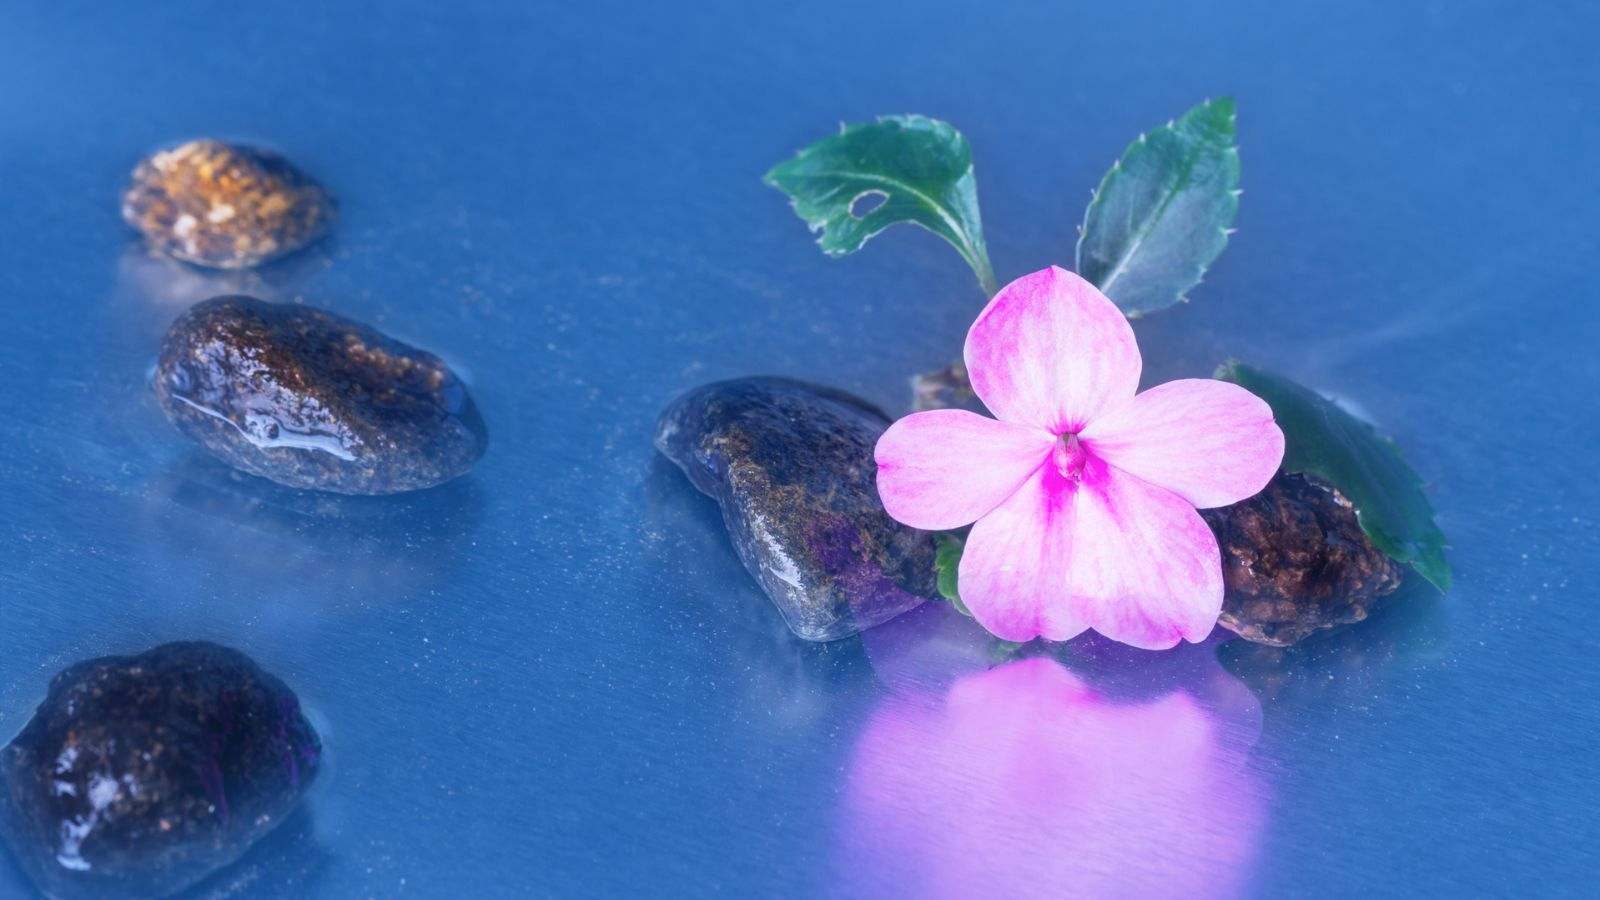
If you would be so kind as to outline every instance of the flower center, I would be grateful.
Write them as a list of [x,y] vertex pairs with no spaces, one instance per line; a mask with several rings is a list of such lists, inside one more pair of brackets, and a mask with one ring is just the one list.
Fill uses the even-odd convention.
[[1076,433],[1068,433],[1060,437],[1053,451],[1053,461],[1061,476],[1072,481],[1079,480],[1087,462],[1088,454],[1081,444]]

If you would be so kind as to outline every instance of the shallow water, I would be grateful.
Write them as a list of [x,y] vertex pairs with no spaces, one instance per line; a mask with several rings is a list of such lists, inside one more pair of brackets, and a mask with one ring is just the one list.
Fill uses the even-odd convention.
[[[1600,17],[1576,3],[1501,12],[1475,5],[1125,5],[1043,12],[1023,5],[820,4],[756,11],[748,3],[495,6],[391,3],[380,15],[288,3],[222,12],[180,2],[141,12],[102,5],[22,3],[0,25],[0,503],[0,736],[18,731],[55,671],[75,660],[193,637],[239,646],[298,690],[325,736],[331,763],[301,816],[209,886],[210,896],[756,894],[873,896],[908,890],[1134,891],[1194,894],[1577,893],[1598,875],[1591,762],[1600,717],[1592,616],[1598,491],[1588,472],[1600,435],[1594,170],[1600,161],[1600,97],[1590,45]],[[1236,354],[1349,400],[1393,433],[1425,480],[1452,548],[1457,588],[1446,598],[1413,584],[1385,614],[1281,659],[1233,644],[1153,657],[1085,641],[1002,667],[963,621],[930,607],[860,639],[819,646],[794,641],[733,555],[714,508],[649,446],[656,411],[680,390],[717,378],[765,372],[819,380],[903,410],[909,374],[948,362],[982,300],[957,256],[924,232],[895,230],[844,261],[825,261],[761,172],[840,121],[913,110],[952,120],[973,141],[991,254],[1003,279],[1069,258],[1087,192],[1132,135],[1222,91],[1239,98],[1245,192],[1237,236],[1191,304],[1138,323],[1148,383],[1197,374]],[[308,497],[232,476],[187,445],[163,420],[145,384],[161,332],[188,303],[233,290],[318,303],[441,354],[469,383],[492,433],[489,453],[465,481],[391,501]],[[116,196],[137,157],[158,145],[199,134],[258,140],[284,150],[337,192],[343,215],[331,242],[255,274],[215,276],[143,258],[119,220]],[[23,877],[0,855],[0,896],[26,895]]]

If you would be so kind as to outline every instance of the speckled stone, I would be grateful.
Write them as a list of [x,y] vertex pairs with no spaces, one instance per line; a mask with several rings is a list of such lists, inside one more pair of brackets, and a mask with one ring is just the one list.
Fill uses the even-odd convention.
[[15,740],[0,751],[0,831],[18,862],[47,896],[65,898],[166,896],[189,886],[236,859],[290,814],[318,772],[322,745],[291,690],[239,652],[212,643],[171,643],[136,656],[100,658],[76,664],[56,676],[43,703]]
[[485,451],[487,430],[464,385],[439,358],[333,313],[293,304],[272,304],[244,296],[217,297],[194,306],[173,323],[164,341],[153,388],[163,409],[177,429],[235,468],[293,487],[353,494],[386,494],[434,486],[465,473]]
[[195,140],[151,155],[137,165],[123,199],[123,218],[143,235],[152,248],[196,265],[226,269],[250,267],[297,250],[325,235],[336,217],[334,201],[323,187],[279,155],[257,148],[211,140]]
[[1403,574],[1399,566],[1366,539],[1349,501],[1331,487],[1302,475],[1280,473],[1256,496],[1232,506],[1200,511],[1217,536],[1222,555],[1226,592],[1220,624],[1251,641],[1274,646],[1289,646],[1316,632],[1365,619],[1376,601],[1399,588]]
[[935,596],[934,535],[897,524],[884,510],[875,488],[874,446],[891,420],[867,403],[840,391],[780,378],[746,378],[703,386],[681,397],[662,413],[655,438],[656,447],[683,470],[697,488],[718,500],[729,534],[740,557],[798,637],[814,641],[838,640],[883,622]]

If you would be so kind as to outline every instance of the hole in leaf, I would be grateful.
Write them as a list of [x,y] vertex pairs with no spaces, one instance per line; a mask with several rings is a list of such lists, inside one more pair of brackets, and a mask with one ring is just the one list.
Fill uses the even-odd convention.
[[888,194],[880,190],[868,190],[858,195],[852,200],[849,213],[854,219],[862,219],[883,205],[888,198]]

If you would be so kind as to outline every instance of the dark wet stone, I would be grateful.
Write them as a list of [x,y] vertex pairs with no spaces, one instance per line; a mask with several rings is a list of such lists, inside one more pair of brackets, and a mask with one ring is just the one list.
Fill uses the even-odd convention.
[[1217,537],[1222,553],[1226,593],[1220,624],[1254,642],[1287,647],[1318,631],[1365,619],[1376,601],[1398,589],[1403,578],[1400,567],[1372,544],[1362,532],[1350,503],[1334,489],[1301,475],[1280,473],[1255,497],[1229,507],[1200,510]]
[[290,689],[241,653],[208,642],[167,644],[137,656],[99,658],[74,665],[55,677],[45,700],[16,739],[0,751],[0,831],[17,861],[44,893],[52,897],[163,896],[179,891],[235,860],[290,813],[316,775],[321,759],[321,744]]
[[152,248],[192,264],[227,269],[249,267],[300,249],[324,235],[335,220],[335,208],[328,191],[281,156],[261,149],[209,140],[196,140],[151,155],[137,165],[123,200],[123,218],[143,235]]
[[660,417],[655,446],[682,469],[699,489],[717,499],[738,555],[776,605],[795,634],[813,642],[843,638],[883,622],[935,596],[934,534],[903,527],[885,513],[875,488],[874,445],[890,419],[870,405],[843,392],[780,378],[747,378],[704,386],[678,399]]
[[164,341],[154,386],[163,410],[180,431],[235,468],[290,486],[353,494],[385,494],[431,487],[465,473],[485,451],[486,428],[463,384],[440,359],[345,318],[306,306],[266,303],[243,295],[210,299],[191,308],[173,324]]

